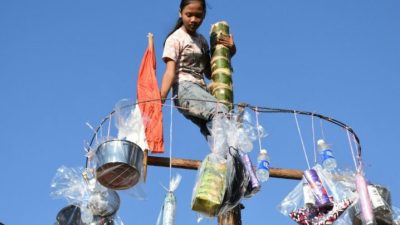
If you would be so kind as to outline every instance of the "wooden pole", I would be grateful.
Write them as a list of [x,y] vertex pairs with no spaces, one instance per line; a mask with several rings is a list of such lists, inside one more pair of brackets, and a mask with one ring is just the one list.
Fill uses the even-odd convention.
[[152,51],[153,51],[154,45],[153,34],[152,33],[148,33],[147,38],[148,36],[148,48]]
[[143,165],[143,181],[146,182],[147,177],[147,173],[148,157],[148,151],[150,151],[146,149],[145,151],[144,149]]
[[[271,168],[270,171],[270,177],[280,178],[287,179],[301,180],[303,176],[303,171],[299,170],[290,169],[278,168]],[[177,158],[172,158],[172,167],[177,168],[186,169],[197,170],[200,166],[202,162],[201,160],[193,160]],[[148,156],[147,159],[147,165],[155,166],[168,167],[170,166],[170,159],[165,157],[160,157]]]

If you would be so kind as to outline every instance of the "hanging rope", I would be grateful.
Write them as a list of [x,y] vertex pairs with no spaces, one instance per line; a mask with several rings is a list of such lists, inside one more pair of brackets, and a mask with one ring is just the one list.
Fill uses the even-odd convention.
[[300,127],[298,122],[297,115],[298,114],[294,113],[294,116],[298,132],[301,142],[303,150],[303,151],[306,161],[308,168],[309,169],[311,168],[310,165],[306,151],[306,150],[303,139]]
[[108,119],[109,121],[107,135],[108,138],[110,135],[111,124],[112,118],[112,114],[110,114]]
[[257,111],[255,111],[256,117],[256,124],[257,128],[258,140],[259,148],[260,152],[262,148],[261,141],[261,136],[260,131],[259,127],[260,129],[259,120],[259,112]]
[[356,171],[358,169],[357,166],[356,158],[355,155],[352,142],[350,136],[350,134],[348,130],[346,130],[346,132],[350,148],[351,153],[355,167]]
[[317,162],[317,155],[316,146],[315,133],[314,120],[314,116],[311,117],[312,121],[312,132],[313,144],[314,160],[314,164],[318,163]]
[[325,133],[324,132],[323,121],[320,117],[320,126],[321,134],[323,139],[326,140]]
[[169,144],[170,151],[169,158],[170,163],[169,164],[169,190],[171,190],[172,171],[172,140],[173,122],[173,105],[174,105],[172,100],[177,96],[175,96],[171,99],[170,110],[170,127]]

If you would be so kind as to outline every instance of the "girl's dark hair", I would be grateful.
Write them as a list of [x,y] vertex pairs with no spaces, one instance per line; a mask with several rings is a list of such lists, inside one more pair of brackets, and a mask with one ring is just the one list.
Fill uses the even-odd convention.
[[[203,8],[204,13],[203,17],[205,17],[206,13],[206,0],[181,0],[180,7],[180,12],[189,4],[193,2],[200,2]],[[166,36],[166,39],[173,33],[183,25],[183,23],[181,17],[179,17],[174,27],[170,33]]]

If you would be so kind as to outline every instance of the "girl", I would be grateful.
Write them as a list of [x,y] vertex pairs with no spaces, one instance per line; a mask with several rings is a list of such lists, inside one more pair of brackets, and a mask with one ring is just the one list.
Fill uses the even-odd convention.
[[[161,91],[162,102],[164,102],[171,88],[173,89],[173,96],[176,96],[174,103],[185,117],[193,122],[200,127],[201,133],[206,137],[210,134],[207,128],[207,122],[212,120],[213,116],[217,113],[227,113],[228,109],[225,105],[216,103],[217,99],[208,92],[204,78],[204,74],[209,80],[211,76],[209,47],[207,41],[201,34],[197,33],[197,30],[204,20],[206,13],[206,4],[205,0],[181,0],[180,6],[179,17],[175,26],[171,33],[168,35],[164,46],[163,59],[166,64],[165,72],[162,80]],[[232,36],[217,39],[217,43],[222,44],[229,48],[232,56],[235,54],[236,50]]]

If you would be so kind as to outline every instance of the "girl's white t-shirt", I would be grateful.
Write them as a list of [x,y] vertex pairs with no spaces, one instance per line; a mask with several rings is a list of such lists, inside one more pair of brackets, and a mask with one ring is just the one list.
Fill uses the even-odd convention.
[[207,42],[203,35],[197,33],[196,35],[190,35],[184,31],[182,27],[171,34],[167,39],[165,43],[162,59],[166,60],[168,58],[173,60],[176,64],[176,68],[177,80],[174,82],[189,81],[199,84],[204,87],[206,87],[204,79],[204,75],[206,71],[206,68],[209,64],[210,60],[209,51],[209,47]]

